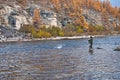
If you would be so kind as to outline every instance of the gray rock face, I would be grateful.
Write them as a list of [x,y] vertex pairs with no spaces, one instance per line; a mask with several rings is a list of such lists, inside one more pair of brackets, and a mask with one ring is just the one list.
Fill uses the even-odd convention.
[[120,26],[120,20],[116,18],[115,18],[108,14],[104,14],[104,15],[100,12],[94,11],[96,10],[87,9],[83,9],[83,12],[82,13],[85,19],[85,21],[89,23],[90,24],[95,25],[93,26],[98,25],[103,26],[107,29],[109,30],[113,30],[115,27]]
[[12,6],[10,5],[3,5],[5,4],[1,5],[2,7],[0,9],[0,14],[1,20],[0,18],[1,24],[1,25],[10,26],[14,29],[15,29],[19,30],[22,25],[27,24],[31,24],[28,22],[29,18],[26,18],[29,16],[26,16],[27,14],[25,10],[21,8],[21,6],[14,4]]
[[0,20],[0,24],[3,25],[11,26],[14,30],[15,29],[19,30],[22,25],[26,25],[31,24],[31,25],[33,24],[33,20],[34,12],[35,8],[39,9],[39,14],[41,15],[39,15],[41,18],[40,17],[41,21],[40,19],[41,23],[42,23],[48,26],[58,26],[58,22],[59,23],[57,19],[57,16],[55,12],[51,10],[50,11],[48,10],[43,9],[45,8],[41,8],[41,5],[32,4],[26,7],[27,8],[21,8],[23,7],[17,4],[13,3],[13,5],[4,5],[4,4],[0,6],[0,18],[1,16]]
[[83,13],[82,13],[85,18],[85,19],[89,24],[96,25],[101,25],[102,26],[103,25],[102,22],[101,14],[100,13],[93,10],[83,9]]

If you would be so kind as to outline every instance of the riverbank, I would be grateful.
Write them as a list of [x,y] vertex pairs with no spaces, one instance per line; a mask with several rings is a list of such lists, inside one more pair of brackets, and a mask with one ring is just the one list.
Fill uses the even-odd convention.
[[36,41],[49,40],[66,40],[79,39],[89,38],[90,36],[97,37],[105,37],[107,35],[85,35],[81,36],[77,36],[65,37],[57,37],[43,38],[36,38],[28,39],[22,38],[18,38],[12,37],[14,38],[1,39],[0,42],[20,42],[24,41],[22,42],[29,41]]

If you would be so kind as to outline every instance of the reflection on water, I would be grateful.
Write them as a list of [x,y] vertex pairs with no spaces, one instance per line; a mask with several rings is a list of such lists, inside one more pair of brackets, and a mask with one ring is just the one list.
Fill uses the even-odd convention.
[[120,46],[120,36],[113,36],[115,37],[109,36],[111,37],[98,38],[94,38],[94,43],[92,51],[90,51],[88,42],[87,40],[89,39],[71,40],[49,41],[28,42],[23,42],[15,43],[17,42],[11,43],[1,43],[0,46],[0,80],[120,80],[120,52],[112,51],[118,46]]
[[94,51],[92,47],[91,49],[89,46],[89,50],[90,54],[93,54]]

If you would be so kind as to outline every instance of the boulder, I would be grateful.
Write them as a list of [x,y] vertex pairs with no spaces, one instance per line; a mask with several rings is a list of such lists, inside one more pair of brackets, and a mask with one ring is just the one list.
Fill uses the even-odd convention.
[[114,49],[114,51],[120,51],[120,47],[116,47],[118,48]]

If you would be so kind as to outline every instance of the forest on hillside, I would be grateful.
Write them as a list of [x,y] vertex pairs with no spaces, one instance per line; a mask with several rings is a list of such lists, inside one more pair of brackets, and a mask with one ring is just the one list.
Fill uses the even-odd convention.
[[75,11],[75,13],[80,13],[82,8],[94,9],[95,10],[103,13],[104,14],[109,14],[113,16],[114,17],[116,17],[120,19],[120,13],[119,15],[120,11],[120,7],[116,7],[118,6],[114,7],[112,6],[109,0],[103,0],[105,1],[97,0],[0,0],[0,3],[8,3],[9,5],[9,2],[15,2],[19,4],[23,4],[21,5],[26,6],[28,3],[33,2],[36,4],[40,4],[45,7],[52,8],[45,5],[53,4],[52,5],[54,6],[54,10],[55,8],[57,13],[58,12],[61,10],[65,9],[66,11],[66,13],[70,14],[68,15],[73,15]]
[[55,11],[56,13],[67,16],[70,18],[73,18],[74,16],[74,21],[76,22],[73,22],[77,25],[86,26],[86,22],[84,20],[84,16],[82,15],[82,11],[83,9],[87,9],[94,10],[101,13],[104,16],[109,15],[115,18],[120,19],[120,7],[113,7],[110,2],[109,0],[103,0],[105,1],[97,0],[33,0],[35,1],[31,0],[16,0],[18,3],[24,5],[22,6],[26,6],[28,3],[33,2],[36,4],[39,4],[46,9]]

